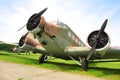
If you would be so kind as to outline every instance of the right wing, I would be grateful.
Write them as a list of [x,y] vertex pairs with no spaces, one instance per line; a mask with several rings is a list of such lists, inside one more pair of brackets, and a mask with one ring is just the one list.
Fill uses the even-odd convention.
[[[102,50],[95,50],[94,55],[93,54],[92,59],[98,59],[96,58],[103,59],[120,59],[120,48],[114,47],[110,47],[106,48],[105,50],[105,48]],[[90,49],[87,47],[66,47],[64,51],[67,55],[72,56],[77,58],[80,57],[87,57],[88,53]]]
[[90,49],[87,47],[73,47],[69,46],[71,47],[66,47],[64,51],[66,54],[71,56],[78,57],[83,57],[87,56]]
[[109,47],[106,53],[105,54],[102,58],[103,59],[120,59],[120,47]]

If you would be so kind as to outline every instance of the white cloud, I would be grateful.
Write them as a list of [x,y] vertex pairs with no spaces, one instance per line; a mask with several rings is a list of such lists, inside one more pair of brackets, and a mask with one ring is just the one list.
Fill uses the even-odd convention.
[[[16,32],[17,30],[25,24],[30,16],[35,13],[40,11],[41,10],[46,7],[48,7],[48,9],[44,15],[47,21],[52,21],[57,20],[58,17],[59,19],[59,20],[64,22],[68,24],[72,29],[74,32],[78,34],[81,39],[85,42],[88,34],[95,29],[99,29],[103,22],[105,18],[110,18],[110,20],[112,20],[111,17],[115,13],[120,9],[120,7],[116,5],[116,7],[111,7],[110,5],[104,4],[102,2],[102,6],[101,7],[101,3],[98,5],[96,5],[96,0],[89,0],[85,1],[75,0],[30,0],[28,1],[22,1],[18,3],[17,4],[17,0],[14,4],[14,5],[9,8],[4,7],[1,11],[3,12],[1,13],[0,14],[0,21],[1,27],[0,25],[1,31],[0,29],[1,35],[0,33],[1,38],[0,40],[5,40],[3,41],[11,42],[18,41],[22,34],[25,33],[23,30],[19,32]],[[114,26],[113,23],[110,21],[107,26],[107,27],[106,31],[111,33],[111,35],[113,35],[117,34],[112,31],[111,31],[109,26]],[[114,25],[116,26],[116,27],[120,25],[118,24]],[[120,31],[116,31],[117,33],[118,34],[119,32]],[[111,37],[113,38],[115,37],[114,36]],[[116,37],[114,38],[117,38],[117,35]]]

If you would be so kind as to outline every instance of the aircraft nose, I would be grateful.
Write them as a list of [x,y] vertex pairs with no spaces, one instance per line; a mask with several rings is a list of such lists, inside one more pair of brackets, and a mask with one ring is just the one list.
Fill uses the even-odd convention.
[[44,9],[38,13],[33,14],[29,19],[27,23],[27,30],[30,31],[34,30],[36,27],[37,29],[37,27],[41,21],[41,15],[49,8],[46,8]]

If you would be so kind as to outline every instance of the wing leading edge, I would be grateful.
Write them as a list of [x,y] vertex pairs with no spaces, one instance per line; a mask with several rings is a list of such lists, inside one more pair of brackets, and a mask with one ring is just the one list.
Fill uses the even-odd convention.
[[[109,48],[106,49],[108,50],[104,51],[95,50],[94,55],[93,54],[92,59],[120,59],[120,48],[115,47],[113,48],[109,47]],[[85,47],[66,47],[64,51],[67,55],[75,57],[87,57],[88,53],[90,49],[91,48]],[[104,52],[104,56],[103,54]],[[101,55],[100,56],[100,54],[101,54]]]

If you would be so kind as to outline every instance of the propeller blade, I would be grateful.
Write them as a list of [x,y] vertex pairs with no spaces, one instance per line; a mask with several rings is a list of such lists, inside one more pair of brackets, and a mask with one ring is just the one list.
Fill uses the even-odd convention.
[[25,39],[29,32],[28,32],[23,36],[23,40],[25,40]]
[[100,30],[99,31],[95,40],[95,42],[88,54],[87,59],[88,61],[90,59],[93,54],[99,40],[101,33],[105,31],[104,30],[107,24],[108,19],[106,19],[103,23]]
[[26,25],[25,23],[25,25],[18,29],[17,32],[23,29]]
[[25,39],[29,32],[28,31],[25,35],[20,38],[19,43],[20,48],[24,43]]
[[46,8],[44,9],[38,13],[34,16],[33,16],[31,20],[38,18],[49,8]]
[[107,24],[108,20],[107,18],[103,23],[100,30],[98,34],[98,39],[100,35],[103,31],[104,33],[104,30]]
[[88,61],[91,57],[92,56],[97,44],[97,40],[89,52],[87,58]]
[[28,32],[23,36],[21,37],[23,38],[19,39],[24,41],[29,32]]
[[28,32],[23,36],[26,37],[27,36],[29,32]]

